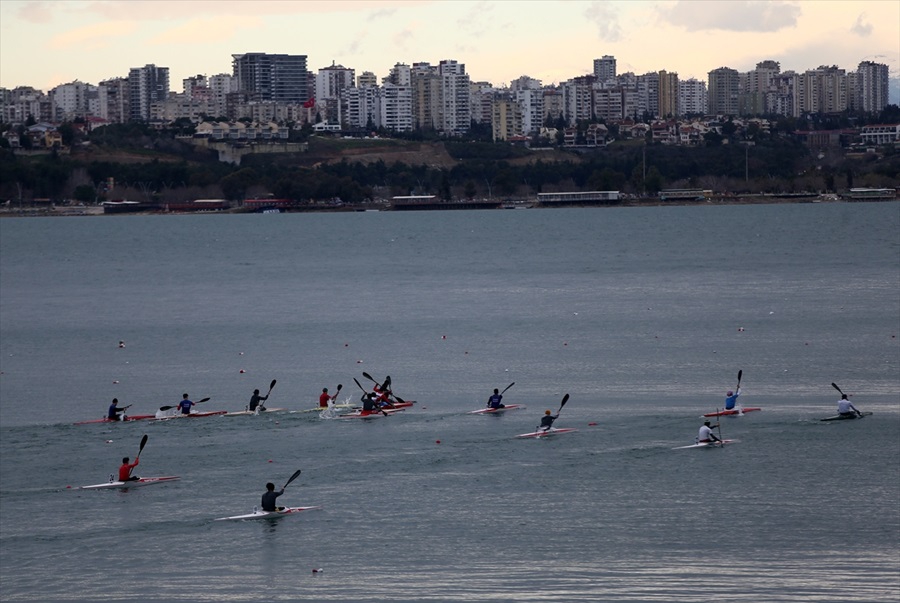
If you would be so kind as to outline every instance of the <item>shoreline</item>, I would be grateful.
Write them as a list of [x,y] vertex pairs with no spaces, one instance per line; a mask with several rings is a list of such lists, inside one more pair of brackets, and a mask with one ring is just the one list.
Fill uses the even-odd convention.
[[[377,203],[328,207],[315,206],[285,208],[267,212],[251,211],[241,207],[222,210],[188,211],[148,210],[125,212],[106,212],[102,206],[73,206],[6,208],[0,209],[0,218],[58,217],[135,216],[213,215],[231,214],[278,213],[341,213],[433,211],[450,211],[473,210],[470,204],[460,203],[457,208],[453,202],[447,202],[412,208],[399,208]],[[612,203],[571,203],[555,205],[524,202],[506,206],[478,208],[474,211],[497,210],[591,208],[695,206],[844,203],[879,202],[897,202],[899,198],[853,199],[811,197],[794,198],[783,197],[738,197],[723,199],[691,200],[663,200],[656,198],[628,199]]]

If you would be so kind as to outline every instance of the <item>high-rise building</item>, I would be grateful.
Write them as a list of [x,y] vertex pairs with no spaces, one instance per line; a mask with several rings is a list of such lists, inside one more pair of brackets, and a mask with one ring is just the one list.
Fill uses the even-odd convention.
[[152,64],[148,64],[143,67],[130,69],[128,79],[129,117],[130,121],[148,121],[150,117],[150,107],[152,103],[166,100],[169,90],[169,69],[165,67],[158,67]]
[[411,85],[399,85],[388,82],[380,88],[378,101],[378,125],[388,130],[396,132],[407,132],[413,130],[413,97]]
[[54,121],[70,121],[77,117],[85,117],[89,111],[88,103],[91,93],[96,91],[96,87],[77,81],[60,85],[50,91],[50,96],[52,100]]
[[712,115],[738,115],[738,105],[740,81],[739,73],[733,69],[725,67],[721,67],[708,72],[708,113]]
[[383,83],[391,83],[400,86],[411,86],[411,69],[408,65],[401,63],[397,63],[391,69],[388,76],[383,79]]
[[616,80],[616,60],[614,56],[608,55],[604,55],[602,58],[593,60],[593,74],[599,82],[604,84]]
[[494,141],[501,140],[508,140],[515,136],[520,136],[522,133],[522,114],[518,103],[509,98],[496,98],[493,104],[491,126],[492,124],[492,136]]
[[686,80],[679,80],[678,85],[678,115],[692,115],[705,114],[708,108],[708,100],[706,82],[694,78],[690,78]]
[[802,112],[817,113],[836,113],[844,111],[849,107],[846,71],[835,66],[821,66],[813,70],[808,70],[800,75],[800,108]]
[[471,125],[470,86],[470,77],[465,71],[465,65],[453,60],[440,60],[438,70],[441,80],[441,96],[442,117],[441,130],[446,135],[458,135],[467,132]]
[[377,76],[373,72],[365,71],[357,77],[357,87],[365,87],[376,88],[378,84]]
[[858,66],[856,73],[856,96],[858,100],[859,110],[872,113],[881,112],[889,103],[889,70],[887,65],[864,60]]
[[238,92],[238,80],[233,75],[227,74],[216,74],[208,78],[208,83],[210,90],[210,112],[215,117],[224,117],[229,115],[228,100],[229,96]]
[[771,94],[775,89],[775,80],[780,72],[780,64],[773,60],[768,60],[757,63],[756,68],[745,75],[745,82],[740,93],[739,107],[741,115],[759,115],[772,113],[774,109],[767,104],[772,100]]
[[436,68],[427,62],[419,62],[413,64],[410,70],[411,83],[413,95],[413,118],[415,128],[429,130],[440,130],[442,117],[441,96],[442,79]]
[[309,83],[310,75],[307,69],[307,55],[270,54],[262,53],[233,54],[233,75],[237,79],[239,91],[247,94],[251,100],[262,101],[273,101],[285,103],[305,103],[311,98]]
[[658,96],[657,115],[662,118],[669,117],[673,117],[680,114],[678,106],[678,94],[679,90],[678,85],[679,80],[677,73],[673,73],[663,70],[658,72]]

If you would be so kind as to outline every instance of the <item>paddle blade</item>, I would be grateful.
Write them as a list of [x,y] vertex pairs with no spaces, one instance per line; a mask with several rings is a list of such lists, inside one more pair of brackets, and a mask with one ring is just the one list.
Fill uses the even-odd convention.
[[340,392],[342,388],[342,384],[338,384],[337,389],[336,387],[336,392]]
[[406,403],[405,400],[404,400],[398,396],[394,395],[394,397],[399,403],[404,404]]
[[163,406],[158,409],[161,411],[167,411],[175,407],[171,405],[166,405],[168,406]]
[[569,394],[566,394],[563,398],[561,402],[560,407],[557,413],[558,415],[569,399]]
[[148,435],[144,434],[141,440],[139,448],[139,455],[142,450],[143,450],[148,440]]
[[740,383],[742,376],[742,370],[739,370],[738,375],[738,383]]
[[301,470],[298,469],[287,481],[283,487],[284,488],[285,488],[301,474]]
[[832,384],[831,384],[837,391],[843,395],[843,393],[836,383],[832,382]]
[[271,391],[274,387],[277,381],[278,380],[273,379],[270,384],[269,391]]
[[385,380],[382,386],[382,389],[389,389],[391,384],[391,378],[388,374],[388,376],[386,376]]
[[209,397],[205,397],[207,398],[204,398],[195,403],[196,404],[202,403],[210,400],[211,398]]
[[372,381],[378,383],[366,372],[362,372],[362,375],[366,378]]

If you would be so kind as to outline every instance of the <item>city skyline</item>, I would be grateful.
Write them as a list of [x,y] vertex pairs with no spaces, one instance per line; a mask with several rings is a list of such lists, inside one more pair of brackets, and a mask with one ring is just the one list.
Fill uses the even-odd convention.
[[250,52],[305,54],[311,73],[335,63],[383,78],[394,64],[454,59],[465,65],[473,81],[488,81],[500,87],[524,74],[550,85],[593,72],[593,60],[605,55],[616,56],[619,72],[676,71],[681,79],[707,79],[708,71],[725,66],[744,72],[762,60],[778,60],[782,70],[803,71],[827,64],[851,70],[864,59],[888,65],[891,77],[897,79],[900,60],[900,3],[889,1],[849,2],[798,2],[737,0],[717,3],[692,1],[647,2],[477,1],[276,1],[172,2],[153,0],[81,0],[66,2],[6,0],[0,4],[0,87],[32,86],[44,90],[76,80],[94,84],[105,79],[127,75],[130,68],[150,63],[169,67],[174,90],[182,79],[199,74],[231,73],[232,54]]

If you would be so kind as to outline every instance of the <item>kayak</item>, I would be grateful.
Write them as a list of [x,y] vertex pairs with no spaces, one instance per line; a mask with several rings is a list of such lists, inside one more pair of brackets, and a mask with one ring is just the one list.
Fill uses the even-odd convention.
[[187,415],[179,413],[158,418],[154,417],[154,420],[165,421],[180,418],[202,418],[211,416],[226,415],[228,411],[220,411],[198,412],[193,412]]
[[725,416],[742,415],[747,412],[758,411],[763,410],[758,407],[746,407],[748,408],[738,409],[725,410],[709,413],[702,415],[704,417],[712,417]]
[[719,442],[713,442],[715,441],[708,442],[696,443],[691,445],[681,446],[673,448],[674,450],[680,449],[703,448],[710,448],[721,447],[725,444],[736,443],[737,440],[726,439]]
[[523,409],[526,407],[522,405],[510,404],[500,408],[484,408],[468,412],[468,414],[498,414],[508,410]]
[[551,428],[547,430],[539,429],[533,432],[517,435],[516,438],[541,438],[561,434],[575,432],[579,430],[572,428]]
[[321,509],[321,506],[311,506],[309,507],[283,507],[276,511],[265,511],[254,508],[253,513],[226,517],[216,518],[216,521],[237,520],[268,519],[275,519],[289,515],[298,515],[304,511]]
[[115,480],[111,480],[105,483],[92,485],[82,486],[81,489],[126,489],[164,483],[179,480],[180,476],[165,476],[161,477],[151,477],[141,478],[137,480],[131,480],[126,482]]
[[822,421],[851,420],[861,418],[872,415],[872,412],[862,412],[858,415],[837,415],[820,419]]
[[225,416],[254,416],[286,411],[286,408],[267,408],[258,412],[254,410],[254,411],[247,410],[241,411],[231,412],[227,412]]
[[290,414],[307,413],[322,412],[326,411],[330,408],[337,409],[351,409],[356,408],[356,405],[349,403],[341,403],[339,404],[334,404],[328,407],[318,407],[299,410],[294,411],[290,411],[289,410]]
[[384,411],[378,410],[369,411],[359,410],[346,414],[338,415],[337,418],[342,419],[373,419],[391,415],[398,412],[402,412],[406,409],[384,409]]
[[77,425],[104,423],[117,423],[121,422],[151,419],[155,418],[155,415],[130,415],[132,416],[127,416],[123,419],[110,419],[105,417],[100,419],[81,421],[73,424]]

